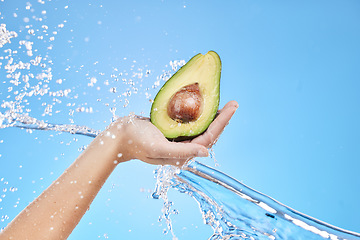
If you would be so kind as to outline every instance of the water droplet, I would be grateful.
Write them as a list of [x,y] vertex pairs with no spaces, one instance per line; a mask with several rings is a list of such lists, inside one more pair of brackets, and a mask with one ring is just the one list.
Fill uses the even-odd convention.
[[83,146],[79,148],[78,149],[79,152],[85,151],[84,150],[88,147],[84,145],[85,146]]

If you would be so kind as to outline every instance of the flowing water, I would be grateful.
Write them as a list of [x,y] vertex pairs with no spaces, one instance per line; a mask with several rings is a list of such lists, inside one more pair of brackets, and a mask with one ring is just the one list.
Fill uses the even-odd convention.
[[[155,190],[151,197],[164,200],[163,214],[162,218],[166,221],[167,230],[163,233],[171,232],[174,239],[178,239],[172,229],[171,210],[172,203],[167,196],[169,189],[173,188],[182,193],[187,194],[197,201],[205,224],[210,225],[215,233],[208,238],[212,240],[219,239],[329,239],[333,240],[360,239],[360,234],[336,227],[301,213],[282,204],[274,199],[255,190],[219,171],[196,161],[192,161],[181,169],[171,166],[162,166],[155,171],[156,181]],[[12,116],[0,115],[0,128],[15,127],[32,130],[60,131],[92,137],[95,137],[100,132],[83,126],[50,124],[25,116],[18,115]]]
[[[155,173],[157,181],[152,198],[164,200],[163,214],[162,218],[166,221],[167,232],[171,232],[175,240],[177,235],[172,231],[171,212],[172,203],[167,196],[168,189],[172,188],[191,197],[198,203],[205,223],[213,228],[213,235],[208,239],[360,239],[360,234],[344,230],[330,225],[296,211],[220,172],[196,161],[192,161],[182,169],[166,166],[158,168]],[[63,78],[55,78],[52,67],[54,63],[50,56],[54,46],[54,41],[68,23],[66,20],[60,20],[51,27],[43,23],[47,16],[45,10],[41,11],[40,16],[35,15],[34,6],[28,2],[23,7],[34,16],[30,17],[14,12],[13,17],[21,20],[23,25],[19,31],[11,30],[6,24],[0,23],[0,49],[4,52],[0,57],[0,69],[4,71],[5,78],[1,81],[8,83],[6,91],[1,89],[2,99],[0,113],[0,129],[12,127],[20,128],[30,132],[34,130],[53,131],[95,137],[100,132],[89,127],[76,125],[74,120],[76,113],[91,113],[96,109],[89,104],[76,104],[70,101],[81,98],[82,93],[75,87],[70,87],[66,84],[67,80]],[[100,91],[99,81],[103,82],[102,88],[107,88],[106,93],[114,97],[95,100],[101,102],[115,116],[116,107],[121,103],[122,107],[127,108],[131,94],[142,93],[148,102],[151,96],[147,90],[141,91],[145,84],[143,80],[151,74],[151,70],[136,68],[134,60],[130,69],[132,73],[126,71],[120,72],[117,68],[113,68],[110,76],[98,71],[85,73],[88,89]],[[185,61],[170,61],[171,71],[164,71],[149,88],[156,88],[164,81],[179,67],[183,65]],[[61,111],[56,109],[58,105],[67,107],[69,124],[55,124],[49,123],[48,119],[57,120],[58,115]],[[75,67],[69,65],[63,70],[67,72],[75,68],[75,72],[82,72],[83,65]],[[118,87],[120,81],[124,87],[124,92],[119,92],[120,88],[111,85],[115,82]],[[54,81],[57,87],[52,91],[49,85]],[[41,116],[47,120],[39,120],[38,108],[42,112]],[[36,6],[41,6],[45,3],[39,0]],[[63,11],[67,11],[68,6],[62,6]],[[93,65],[99,64],[96,60]],[[90,40],[86,37],[85,42]]]
[[[360,239],[360,234],[344,230],[330,225],[294,210],[259,192],[247,186],[217,170],[195,161],[193,161],[181,170],[176,170],[171,167],[164,167],[158,171],[158,184],[154,196],[158,197],[166,193],[169,187],[171,187],[194,198],[198,203],[203,216],[204,222],[213,228],[214,234],[208,239]],[[165,202],[168,200],[164,197]]]

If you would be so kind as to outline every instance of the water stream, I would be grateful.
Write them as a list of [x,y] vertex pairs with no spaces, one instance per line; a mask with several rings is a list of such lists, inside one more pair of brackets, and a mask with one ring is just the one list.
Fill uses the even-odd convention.
[[[251,188],[224,173],[196,161],[192,161],[181,169],[171,166],[161,166],[154,172],[157,179],[155,188],[152,198],[164,200],[163,214],[162,218],[165,219],[168,230],[173,235],[173,239],[177,239],[176,234],[172,231],[171,214],[171,202],[166,195],[170,187],[188,195],[197,201],[205,224],[211,226],[214,232],[208,240],[229,239],[329,239],[333,240],[360,239],[360,234],[342,229],[308,216],[282,204],[274,199]],[[0,114],[0,128],[15,127],[30,130],[61,131],[91,137],[96,137],[99,131],[83,126],[60,124],[61,125],[46,123],[24,114]]]

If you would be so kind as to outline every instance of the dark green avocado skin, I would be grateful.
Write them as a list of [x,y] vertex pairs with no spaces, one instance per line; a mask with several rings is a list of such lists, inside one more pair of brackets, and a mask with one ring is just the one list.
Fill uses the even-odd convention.
[[179,142],[191,140],[199,136],[200,135],[202,134],[197,134],[199,135],[191,136],[180,136],[176,138],[166,138],[170,141],[175,142]]

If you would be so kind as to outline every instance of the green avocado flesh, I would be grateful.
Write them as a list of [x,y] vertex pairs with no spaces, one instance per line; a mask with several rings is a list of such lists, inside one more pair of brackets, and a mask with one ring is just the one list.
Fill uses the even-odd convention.
[[[190,139],[203,133],[214,119],[218,109],[220,97],[220,89],[221,59],[215,51],[210,51],[206,54],[197,54],[173,75],[161,88],[155,98],[152,105],[150,117],[153,124],[163,133],[166,138],[178,140]],[[186,99],[187,102],[183,103],[181,99]]]

